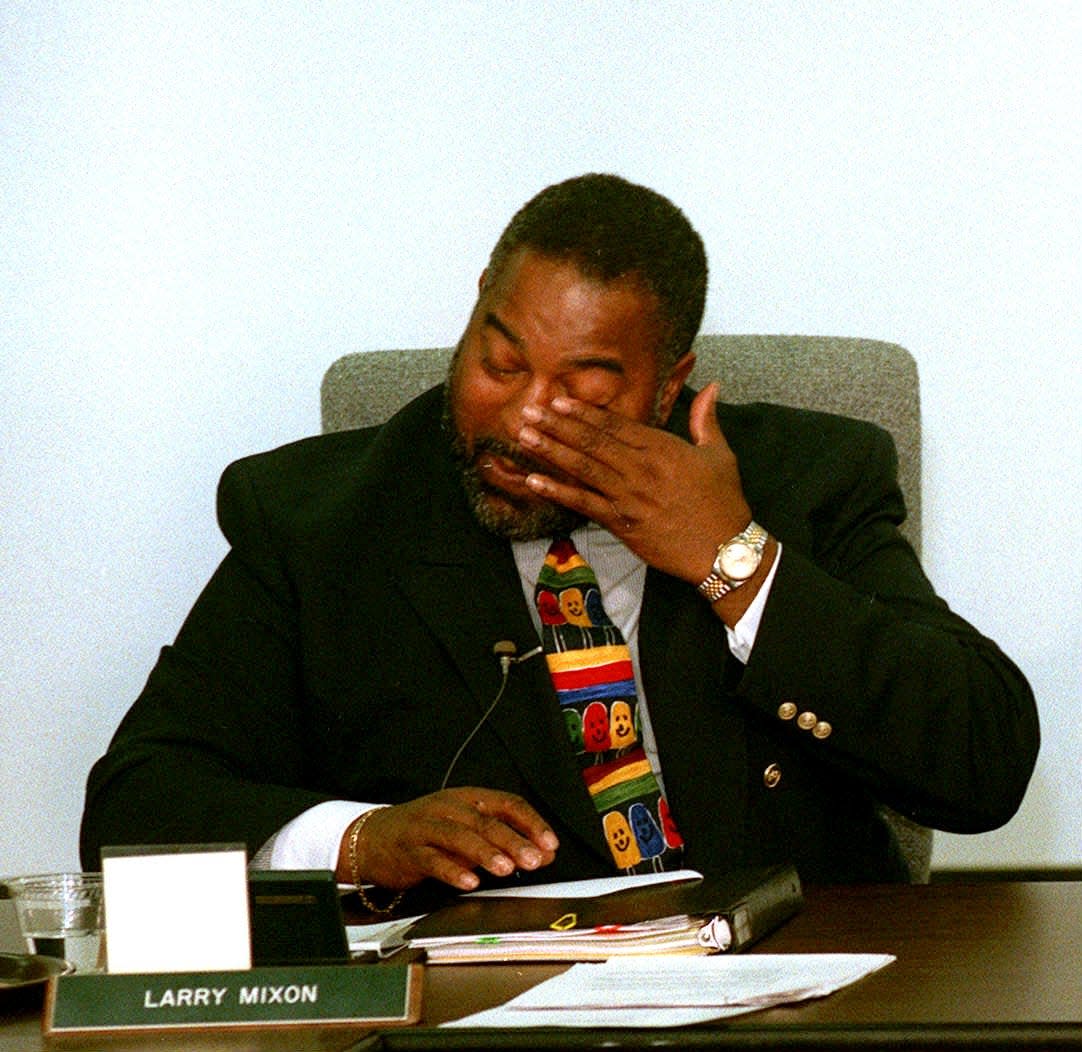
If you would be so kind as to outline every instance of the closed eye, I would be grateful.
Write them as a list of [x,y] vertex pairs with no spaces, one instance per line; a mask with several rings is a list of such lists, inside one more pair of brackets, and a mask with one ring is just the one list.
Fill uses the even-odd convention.
[[624,376],[626,371],[623,361],[615,358],[601,357],[597,358],[589,358],[575,359],[572,366],[576,371],[583,372],[594,370],[600,370],[616,376]]
[[481,359],[483,368],[493,376],[508,376],[516,374],[527,368],[522,353],[522,341],[511,332],[495,314],[490,312],[485,316],[482,334],[482,352]]

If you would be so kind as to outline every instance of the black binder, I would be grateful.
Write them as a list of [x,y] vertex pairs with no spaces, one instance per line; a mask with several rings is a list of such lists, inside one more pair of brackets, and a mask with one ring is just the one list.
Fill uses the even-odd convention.
[[740,952],[783,924],[803,906],[803,895],[799,876],[791,864],[771,867],[737,870],[719,876],[648,885],[591,898],[557,898],[489,897],[465,898],[421,918],[406,933],[407,940],[461,936],[492,936],[541,931],[565,934],[684,915],[710,923],[715,917],[726,921],[732,937],[723,952]]

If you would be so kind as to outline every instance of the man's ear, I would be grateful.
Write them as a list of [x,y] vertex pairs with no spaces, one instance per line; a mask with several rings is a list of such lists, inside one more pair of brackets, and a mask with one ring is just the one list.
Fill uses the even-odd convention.
[[696,357],[693,351],[689,351],[675,363],[663,385],[661,396],[658,406],[658,421],[659,427],[667,422],[678,395],[694,366]]
[[478,290],[479,294],[483,292],[486,280],[487,274],[487,267],[482,271],[478,281]]

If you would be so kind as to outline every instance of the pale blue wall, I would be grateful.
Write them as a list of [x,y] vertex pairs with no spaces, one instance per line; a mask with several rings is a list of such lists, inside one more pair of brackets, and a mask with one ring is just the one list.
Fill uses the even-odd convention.
[[213,520],[213,484],[229,459],[318,430],[316,387],[327,363],[351,349],[452,343],[458,336],[489,246],[512,210],[545,183],[588,169],[613,170],[653,185],[681,203],[705,236],[714,272],[705,330],[871,335],[908,345],[921,365],[926,433],[926,557],[942,594],[1008,648],[1033,679],[1047,731],[1041,766],[1021,815],[1001,832],[973,839],[939,838],[938,865],[1082,863],[1080,737],[1080,286],[1079,6],[1070,3],[926,3],[446,3],[394,4],[44,3],[9,5],[0,24],[0,430],[0,873],[72,865],[84,774],[223,551]]

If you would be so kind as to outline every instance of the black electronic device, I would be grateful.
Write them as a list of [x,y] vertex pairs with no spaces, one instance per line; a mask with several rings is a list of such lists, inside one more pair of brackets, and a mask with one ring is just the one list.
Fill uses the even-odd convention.
[[350,957],[337,884],[330,870],[272,870],[250,872],[248,883],[250,909],[252,961],[254,965],[322,964],[347,962]]

